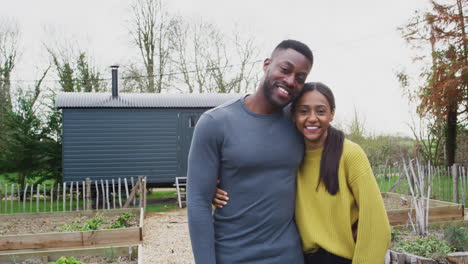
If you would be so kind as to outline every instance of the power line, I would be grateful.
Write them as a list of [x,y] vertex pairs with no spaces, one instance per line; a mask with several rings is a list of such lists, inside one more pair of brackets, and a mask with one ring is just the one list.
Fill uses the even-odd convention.
[[[185,71],[171,72],[162,74],[146,75],[132,76],[122,77],[118,78],[124,80],[129,79],[137,79],[154,77],[165,76],[171,76],[183,74],[194,73],[199,71],[201,70],[188,70],[190,71]],[[227,65],[223,67],[213,67],[205,68],[204,71],[210,71],[218,69],[223,69],[241,66],[244,64],[233,64],[231,65]],[[12,82],[37,82],[41,80],[35,79],[37,80],[29,80],[13,79],[8,81]],[[111,78],[96,78],[92,79],[88,79],[87,81],[109,81],[113,79]],[[59,82],[63,80],[57,79],[45,79],[41,81],[43,82]],[[261,60],[245,63],[246,65],[255,64],[263,61]],[[0,82],[5,82],[9,80],[1,79],[0,78]]]

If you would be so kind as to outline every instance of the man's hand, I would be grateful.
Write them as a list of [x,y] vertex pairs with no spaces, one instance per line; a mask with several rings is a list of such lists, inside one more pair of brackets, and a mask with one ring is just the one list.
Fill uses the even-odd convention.
[[[227,202],[229,199],[227,192],[219,188],[217,188],[214,196],[212,200],[212,204],[216,207],[219,208],[223,208],[223,206],[227,205]],[[219,184],[219,179],[218,181],[218,186]]]

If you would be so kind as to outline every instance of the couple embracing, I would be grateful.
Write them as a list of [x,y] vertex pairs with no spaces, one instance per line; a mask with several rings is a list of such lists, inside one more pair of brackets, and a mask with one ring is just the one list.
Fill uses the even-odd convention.
[[[384,257],[390,242],[390,228],[380,192],[366,155],[360,146],[346,139],[343,133],[330,125],[335,113],[335,100],[332,91],[325,84],[317,82],[305,83],[313,64],[313,54],[305,44],[294,40],[285,40],[280,43],[263,63],[264,75],[255,93],[217,107],[204,113],[197,123],[193,137],[188,163],[187,203],[189,230],[196,264],[232,264],[236,263],[263,264],[346,264],[378,264],[384,262]],[[214,212],[212,206],[213,200],[216,205]]]

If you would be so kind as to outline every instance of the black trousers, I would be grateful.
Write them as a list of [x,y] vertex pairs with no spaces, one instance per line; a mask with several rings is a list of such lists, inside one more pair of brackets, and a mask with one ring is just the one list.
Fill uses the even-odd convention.
[[333,254],[323,249],[319,249],[317,252],[309,254],[305,254],[304,257],[305,264],[351,264],[352,260],[347,259]]

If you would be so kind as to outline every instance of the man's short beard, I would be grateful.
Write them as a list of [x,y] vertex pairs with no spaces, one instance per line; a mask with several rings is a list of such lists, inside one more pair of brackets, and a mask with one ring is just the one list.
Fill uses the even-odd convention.
[[[274,100],[273,96],[273,92],[274,88],[273,86],[274,84],[270,86],[266,81],[263,84],[263,91],[266,98],[268,102],[272,105],[277,108],[283,108],[289,104],[291,102],[289,102],[282,104]],[[293,97],[294,99],[294,94]]]

